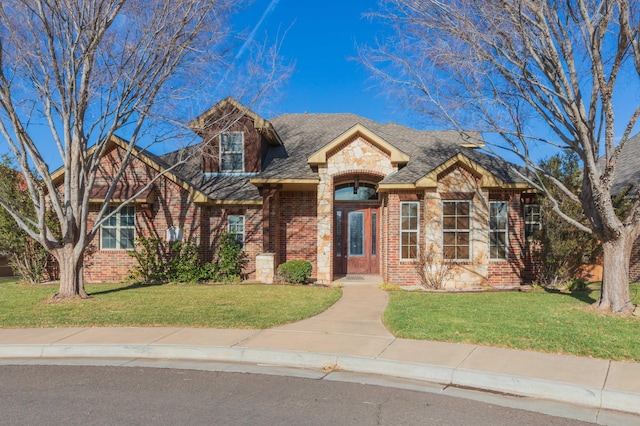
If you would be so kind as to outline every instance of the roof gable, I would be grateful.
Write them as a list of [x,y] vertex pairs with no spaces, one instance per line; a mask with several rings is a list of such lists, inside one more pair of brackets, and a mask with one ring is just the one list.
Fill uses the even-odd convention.
[[398,149],[384,139],[361,124],[357,124],[335,138],[330,142],[314,153],[309,157],[307,161],[309,165],[317,165],[326,164],[328,155],[343,143],[351,139],[359,136],[367,140],[372,144],[384,152],[389,155],[392,164],[406,164],[410,158],[407,154]]
[[271,122],[270,122],[243,105],[231,97],[227,97],[188,123],[188,127],[200,136],[207,126],[210,119],[215,119],[215,117],[229,110],[233,110],[238,111],[241,115],[249,117],[253,122],[254,128],[267,136],[267,140],[271,143],[277,145],[282,145],[282,142]]
[[528,186],[524,184],[506,182],[481,165],[461,153],[458,153],[435,168],[416,182],[416,187],[421,188],[436,187],[438,183],[438,178],[440,174],[453,167],[457,166],[463,168],[474,176],[479,179],[479,186],[485,188],[512,188]]
[[[209,199],[205,194],[186,181],[182,179],[168,169],[172,168],[164,163],[156,156],[141,148],[134,146],[131,150],[131,155],[135,158],[141,161],[146,165],[157,172],[162,174],[167,178],[187,191],[190,195],[193,202],[205,202]],[[118,148],[126,150],[129,148],[129,142],[113,134],[107,143],[105,153]],[[61,167],[51,175],[53,182],[57,185],[62,184],[64,180],[64,167]],[[90,155],[96,150],[95,145],[86,152]]]

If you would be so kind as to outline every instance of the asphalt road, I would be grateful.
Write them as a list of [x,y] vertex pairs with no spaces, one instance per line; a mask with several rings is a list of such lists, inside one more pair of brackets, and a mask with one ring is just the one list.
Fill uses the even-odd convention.
[[0,366],[0,425],[283,425],[574,425],[587,424],[574,420],[560,418],[452,397],[428,393],[370,385],[268,375],[131,367],[33,366]]

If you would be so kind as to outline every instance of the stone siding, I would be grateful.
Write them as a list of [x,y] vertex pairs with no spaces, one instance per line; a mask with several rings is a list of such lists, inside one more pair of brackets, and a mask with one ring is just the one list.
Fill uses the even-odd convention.
[[388,154],[360,136],[356,136],[344,142],[327,155],[327,165],[318,167],[319,182],[317,194],[317,278],[319,283],[330,283],[333,278],[333,221],[334,209],[333,202],[335,179],[339,179],[358,176],[365,180],[368,176],[374,183],[397,169],[392,164]]

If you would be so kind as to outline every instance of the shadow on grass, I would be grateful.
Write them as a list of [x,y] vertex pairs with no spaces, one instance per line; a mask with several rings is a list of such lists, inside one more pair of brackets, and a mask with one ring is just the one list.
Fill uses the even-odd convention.
[[112,289],[89,292],[87,293],[91,296],[102,295],[124,291],[137,289],[144,288],[160,286],[164,285],[164,283],[134,283],[123,287],[113,288]]
[[579,301],[587,304],[591,304],[595,303],[599,294],[599,290],[589,290],[568,292],[555,289],[544,289],[545,292],[564,296],[568,296],[578,300]]

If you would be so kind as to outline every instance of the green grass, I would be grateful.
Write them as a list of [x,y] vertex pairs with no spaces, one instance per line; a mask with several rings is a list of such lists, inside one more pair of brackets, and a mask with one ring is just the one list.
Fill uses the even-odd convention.
[[[390,302],[384,314],[384,323],[395,336],[403,338],[467,343],[546,352],[570,354],[607,359],[640,361],[640,319],[636,317],[624,317],[602,314],[590,308],[598,292],[569,294],[541,292],[520,292],[466,293],[462,294],[403,292],[390,292]],[[640,301],[640,285],[636,283],[631,286],[632,299],[637,305]]]
[[51,304],[47,299],[56,292],[57,287],[20,285],[14,281],[0,281],[0,327],[136,326],[170,326],[262,329],[297,321],[317,314],[325,310],[337,301],[342,293],[341,289],[309,286],[253,285],[228,285],[222,286],[200,285],[142,285],[112,284],[86,285],[87,292],[93,297],[86,300],[74,300]]

